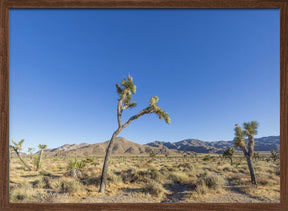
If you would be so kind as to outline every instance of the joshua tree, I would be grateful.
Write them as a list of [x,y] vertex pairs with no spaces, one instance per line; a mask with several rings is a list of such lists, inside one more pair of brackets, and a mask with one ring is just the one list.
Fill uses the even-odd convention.
[[28,169],[30,172],[31,170],[31,168],[27,165],[23,159],[21,154],[22,146],[22,145],[24,141],[24,139],[23,139],[18,143],[13,140],[12,139],[12,144],[13,142],[14,146],[12,145],[10,145],[10,149],[14,150],[17,155],[22,162]]
[[44,149],[48,146],[46,145],[39,144],[38,146],[40,150],[40,152],[37,165],[36,170],[37,172],[39,170],[41,162]]
[[271,153],[270,157],[272,158],[274,162],[280,159],[280,156],[278,151],[272,150],[269,152]]
[[122,112],[126,109],[135,107],[137,105],[136,101],[131,103],[132,95],[136,93],[136,87],[133,82],[133,78],[129,75],[127,81],[124,77],[121,82],[121,86],[117,84],[116,85],[117,92],[119,96],[117,108],[117,113],[118,127],[112,136],[110,140],[107,148],[102,171],[100,188],[99,192],[104,194],[106,187],[108,167],[109,160],[113,146],[113,143],[118,134],[132,122],[132,121],[137,119],[144,115],[153,113],[157,114],[160,119],[165,119],[166,123],[170,124],[170,119],[169,115],[160,108],[157,104],[158,100],[157,96],[152,97],[149,102],[149,106],[140,111],[139,113],[129,118],[126,123],[122,124]]
[[222,156],[224,157],[222,158],[228,159],[226,158],[230,159],[231,163],[232,166],[233,164],[233,156],[235,152],[235,148],[231,147],[230,147],[224,151]]
[[[256,121],[250,121],[252,122],[244,123],[244,131],[237,123],[235,126],[235,132],[234,143],[236,147],[240,148],[243,152],[246,158],[249,169],[250,174],[251,178],[251,183],[257,186],[257,185],[254,168],[253,166],[252,159],[254,151],[254,135],[258,134],[257,133],[258,122]],[[245,137],[248,137],[248,146],[246,146],[246,144]]]

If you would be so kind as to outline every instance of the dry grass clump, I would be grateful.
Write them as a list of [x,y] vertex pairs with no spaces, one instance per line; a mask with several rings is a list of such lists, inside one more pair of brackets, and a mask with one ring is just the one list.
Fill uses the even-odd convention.
[[222,176],[215,174],[210,174],[208,175],[203,178],[207,187],[211,189],[217,190],[223,188],[224,183],[225,185],[225,180]]
[[204,195],[208,193],[208,188],[204,180],[199,180],[201,181],[198,181],[195,188],[195,192],[200,195]]
[[168,177],[168,179],[169,179],[175,183],[184,184],[188,184],[190,183],[190,179],[187,173],[183,172],[172,172],[174,173],[170,173]]
[[159,182],[163,176],[157,169],[153,168],[149,168],[146,170],[142,170],[136,171],[135,169],[131,168],[130,169],[122,171],[121,172],[120,174],[124,183],[139,183],[143,182],[146,183],[151,180],[157,181]]
[[223,189],[223,187],[225,183],[225,179],[220,175],[215,174],[211,174],[203,173],[205,174],[200,174],[196,183],[194,191],[199,195],[205,195],[211,191],[216,191],[218,192]]
[[[111,183],[118,184],[123,182],[122,179],[121,175],[118,175],[114,173],[110,172],[111,173],[108,173],[107,179],[109,183]],[[100,176],[99,179],[100,181]]]
[[164,197],[166,192],[167,192],[164,188],[162,184],[158,182],[152,180],[152,181],[149,182],[143,189],[143,191],[157,197],[162,198]]
[[65,193],[74,194],[83,189],[82,185],[79,181],[72,178],[64,178],[66,179],[61,179],[54,183],[55,184],[55,188],[61,193]]
[[28,202],[39,201],[44,192],[43,190],[39,189],[36,190],[31,187],[30,185],[26,184],[21,187],[17,188],[15,188],[9,191],[9,200],[17,203],[18,202]]

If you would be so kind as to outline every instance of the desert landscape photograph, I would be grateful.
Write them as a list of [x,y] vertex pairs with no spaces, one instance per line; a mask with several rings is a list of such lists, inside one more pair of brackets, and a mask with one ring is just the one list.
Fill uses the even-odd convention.
[[280,11],[275,9],[86,9],[9,9],[9,194],[9,203],[280,203]]

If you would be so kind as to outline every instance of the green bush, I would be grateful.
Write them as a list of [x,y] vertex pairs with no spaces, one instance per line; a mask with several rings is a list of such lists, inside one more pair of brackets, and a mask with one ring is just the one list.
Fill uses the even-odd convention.
[[83,168],[85,166],[85,162],[83,161],[79,161],[75,159],[74,161],[70,161],[68,165],[68,169],[75,169],[79,170]]

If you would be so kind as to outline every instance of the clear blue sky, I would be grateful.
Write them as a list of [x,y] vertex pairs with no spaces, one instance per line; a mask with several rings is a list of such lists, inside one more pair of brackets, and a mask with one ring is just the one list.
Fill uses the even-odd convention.
[[156,95],[160,98],[159,105],[172,117],[170,126],[153,114],[147,115],[135,121],[120,133],[120,136],[141,144],[154,141],[178,141],[188,138],[195,138],[207,141],[232,140],[234,135],[234,123],[256,120],[260,123],[257,137],[279,135],[280,119],[280,11],[275,9],[259,10],[212,10],[172,9],[168,10],[128,9],[91,9],[87,10],[57,9],[12,9],[10,13],[10,139],[18,141],[23,138],[25,147],[46,143],[50,149],[64,144],[83,143],[94,143],[109,140],[117,125],[116,113],[117,99],[115,84],[121,81],[123,77],[131,74],[137,87],[137,92],[133,99],[139,103],[137,107],[124,113],[123,119],[126,119],[148,105],[149,98]]

